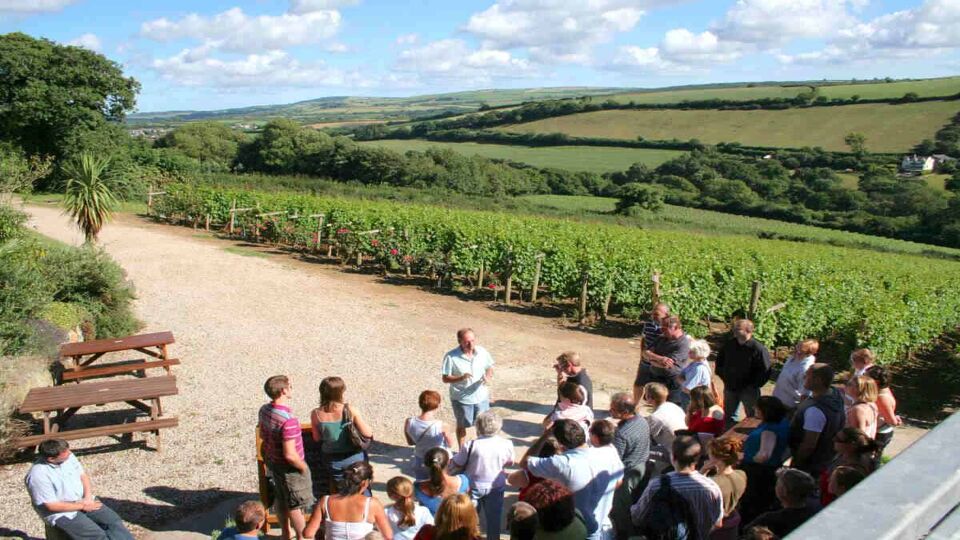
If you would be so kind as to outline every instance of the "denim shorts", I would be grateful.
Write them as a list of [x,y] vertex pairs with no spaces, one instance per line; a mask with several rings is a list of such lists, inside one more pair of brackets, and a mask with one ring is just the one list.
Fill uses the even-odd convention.
[[490,404],[488,399],[479,403],[473,404],[466,404],[456,401],[452,401],[451,405],[453,409],[456,420],[456,424],[458,428],[465,428],[473,426],[478,415],[481,413],[490,409]]

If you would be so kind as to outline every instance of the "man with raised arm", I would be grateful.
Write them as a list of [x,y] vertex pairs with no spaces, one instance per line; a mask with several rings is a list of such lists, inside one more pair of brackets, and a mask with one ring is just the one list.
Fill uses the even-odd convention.
[[132,536],[116,513],[95,498],[91,481],[80,463],[70,450],[67,441],[60,439],[51,439],[41,443],[39,449],[40,457],[31,467],[25,480],[34,508],[47,525],[64,533],[71,539],[112,540],[134,540]]
[[492,379],[494,362],[492,356],[482,347],[476,344],[476,336],[472,329],[464,328],[457,331],[458,347],[445,354],[442,364],[441,373],[443,382],[450,385],[450,397],[456,420],[456,432],[459,448],[463,448],[467,428],[473,426],[478,415],[490,408],[490,397],[487,383]]

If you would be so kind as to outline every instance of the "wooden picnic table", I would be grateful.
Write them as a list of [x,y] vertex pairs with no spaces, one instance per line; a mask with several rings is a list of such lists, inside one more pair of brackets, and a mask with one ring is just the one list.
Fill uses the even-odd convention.
[[[40,412],[43,416],[43,434],[19,438],[15,443],[17,447],[28,447],[53,438],[76,439],[118,434],[151,431],[156,435],[156,448],[160,450],[160,438],[159,429],[177,426],[177,417],[162,417],[161,397],[178,394],[176,379],[173,375],[138,379],[117,379],[73,385],[45,387],[31,389],[19,408],[20,413]],[[124,402],[150,415],[150,421],[103,426],[73,430],[63,430],[64,426],[77,411],[84,406],[105,404]]]
[[[169,358],[167,346],[175,342],[172,332],[166,331],[125,337],[64,344],[60,346],[60,354],[64,368],[61,378],[62,382],[87,378],[138,372],[145,372],[146,368],[163,367],[169,376],[172,365],[178,365],[180,360]],[[138,360],[98,367],[90,366],[107,353],[126,351],[130,350],[142,353],[157,360],[153,361]]]
[[723,434],[720,438],[734,438],[743,441],[748,437],[749,433],[760,425],[761,421],[758,417],[747,417],[732,427]]

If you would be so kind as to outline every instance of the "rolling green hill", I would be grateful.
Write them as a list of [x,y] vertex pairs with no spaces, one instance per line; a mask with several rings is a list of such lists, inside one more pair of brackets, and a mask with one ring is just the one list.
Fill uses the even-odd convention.
[[684,153],[672,150],[634,149],[607,147],[572,146],[540,147],[469,143],[450,143],[419,140],[378,140],[365,142],[360,144],[389,148],[401,152],[411,150],[422,151],[432,147],[446,148],[468,155],[478,155],[495,159],[505,159],[544,168],[550,167],[575,171],[584,171],[601,173],[625,170],[635,163],[641,162],[653,167]]
[[307,124],[372,120],[405,120],[453,112],[474,112],[483,105],[498,106],[529,101],[593,95],[605,95],[623,91],[623,88],[557,87],[558,88],[496,89],[416,96],[399,98],[334,96],[288,104],[258,106],[210,111],[171,111],[136,113],[128,117],[128,122],[136,125],[169,124],[202,120],[221,120],[226,122],[265,121],[271,118],[281,117],[288,118]]
[[614,110],[575,114],[508,126],[500,129],[529,133],[564,133],[572,136],[635,139],[641,136],[650,140],[697,139],[704,143],[738,142],[746,145],[791,148],[819,146],[827,150],[844,151],[848,149],[843,139],[850,132],[865,133],[868,150],[875,152],[905,152],[922,140],[930,137],[960,111],[960,101],[934,101],[898,105],[872,104],[775,110],[724,111],[718,110]]

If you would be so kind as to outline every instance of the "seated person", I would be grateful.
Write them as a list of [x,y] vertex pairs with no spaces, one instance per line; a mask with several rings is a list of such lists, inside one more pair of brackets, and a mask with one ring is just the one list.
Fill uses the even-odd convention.
[[831,495],[833,500],[843,495],[860,482],[865,479],[866,475],[863,470],[857,467],[845,466],[838,466],[831,475],[828,486],[828,490]]
[[690,394],[690,402],[687,410],[686,421],[689,430],[699,434],[706,434],[712,437],[718,437],[723,434],[725,426],[724,410],[717,405],[709,386],[704,385],[693,388]]
[[785,537],[818,512],[821,508],[819,504],[810,502],[811,497],[815,494],[817,487],[815,480],[808,474],[797,469],[781,469],[777,474],[776,495],[782,506],[781,510],[770,511],[762,514],[747,525],[747,529],[756,526],[763,526],[768,528],[779,537]]

